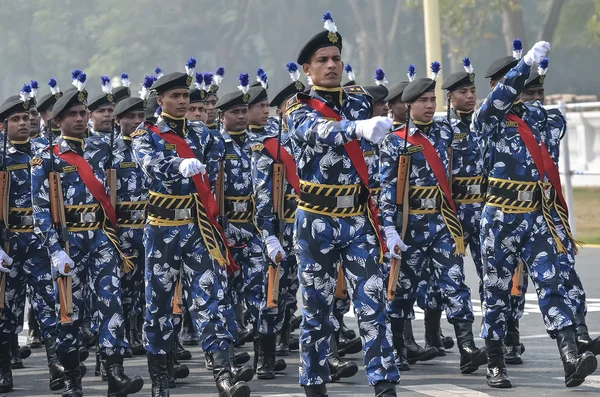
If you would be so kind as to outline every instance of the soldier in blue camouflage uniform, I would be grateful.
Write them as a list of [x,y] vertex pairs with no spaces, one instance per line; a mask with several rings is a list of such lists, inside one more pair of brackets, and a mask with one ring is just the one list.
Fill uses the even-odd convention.
[[[66,275],[72,276],[73,308],[72,324],[58,324],[58,357],[65,370],[65,389],[62,396],[82,396],[78,351],[82,343],[81,318],[85,304],[82,298],[82,284],[90,284],[98,295],[100,353],[107,362],[108,396],[122,396],[138,392],[143,386],[143,380],[138,376],[130,378],[123,373],[123,356],[129,348],[125,333],[122,308],[120,282],[121,267],[127,270],[129,262],[121,252],[115,231],[110,225],[109,212],[96,199],[87,183],[95,183],[94,187],[100,187],[102,191],[93,190],[95,195],[107,197],[106,190],[102,188],[110,149],[100,138],[92,138],[84,142],[87,119],[86,95],[83,89],[85,82],[85,74],[80,74],[78,89],[68,92],[55,103],[51,117],[61,129],[62,133],[52,148],[46,147],[39,151],[32,161],[32,172],[33,210],[36,234],[40,236],[49,251],[54,278]],[[52,220],[50,209],[49,173],[54,171],[61,174],[67,229],[60,234]],[[79,158],[91,167],[91,179],[83,181],[78,168],[67,162],[66,158]],[[58,288],[55,281],[55,298],[58,303]],[[68,244],[71,252],[64,251]],[[64,241],[60,236],[69,240]]]
[[[146,320],[144,326],[144,344],[148,354],[148,365],[151,378],[153,396],[164,397],[169,396],[168,366],[175,347],[174,338],[173,307],[176,290],[179,285],[204,351],[211,354],[214,362],[213,373],[220,396],[249,396],[250,390],[242,379],[249,380],[254,375],[251,367],[232,368],[230,353],[233,338],[226,328],[225,312],[233,309],[225,292],[227,285],[226,264],[229,262],[219,243],[221,236],[207,217],[206,196],[201,197],[192,178],[216,167],[204,165],[216,159],[204,157],[210,133],[203,125],[186,121],[185,116],[189,102],[189,87],[193,68],[188,61],[188,74],[176,72],[160,77],[152,87],[157,93],[157,100],[162,110],[156,124],[146,122],[142,128],[133,133],[133,151],[142,170],[149,179],[148,215],[144,237],[146,264],[145,276],[146,288]],[[184,140],[194,154],[193,158],[180,158],[178,145],[167,141],[167,133]]]
[[[471,130],[481,135],[481,146],[484,156],[484,168],[488,178],[488,198],[482,214],[481,232],[484,292],[484,313],[482,336],[486,341],[488,360],[487,382],[492,387],[512,387],[506,371],[502,342],[506,334],[506,322],[510,309],[509,297],[513,274],[520,260],[524,262],[538,293],[540,308],[548,334],[556,339],[565,372],[565,383],[568,388],[578,386],[596,369],[597,361],[592,352],[578,353],[574,323],[574,306],[567,294],[564,278],[560,271],[558,252],[564,251],[550,213],[552,191],[545,172],[541,175],[531,151],[550,140],[545,131],[546,115],[542,108],[525,105],[519,99],[533,62],[539,63],[550,48],[549,43],[541,41],[535,44],[521,61],[508,56],[493,62],[485,75],[490,78],[493,89],[474,116]],[[514,54],[519,58],[523,45],[518,45]],[[531,141],[529,149],[525,144],[527,137]]]
[[[286,121],[301,152],[297,165],[301,191],[295,221],[298,250],[298,263],[303,302],[303,314],[300,343],[301,358],[300,381],[307,396],[327,396],[326,384],[332,380],[327,360],[333,328],[331,316],[338,261],[348,281],[348,292],[352,300],[363,344],[363,355],[368,383],[374,387],[376,396],[396,396],[395,385],[399,380],[399,374],[394,364],[391,334],[385,311],[382,265],[383,248],[373,225],[377,215],[371,212],[367,179],[363,183],[351,161],[364,162],[359,142],[364,138],[378,145],[391,126],[391,120],[381,117],[371,118],[372,106],[370,98],[360,86],[340,87],[343,65],[341,60],[342,38],[328,12],[323,17],[326,29],[312,37],[299,53],[298,62],[314,85],[308,94],[298,94],[287,101]],[[345,152],[347,143],[353,159]]]
[[[446,184],[449,173],[449,147],[452,142],[452,130],[445,120],[434,121],[435,103],[435,79],[440,65],[435,61],[432,65],[433,79],[423,78],[414,79],[402,90],[402,101],[410,105],[409,134],[403,127],[388,135],[381,146],[380,168],[382,191],[380,202],[388,248],[393,257],[400,259],[399,250],[407,250],[401,256],[401,270],[394,300],[391,304],[390,316],[395,331],[403,330],[406,319],[414,318],[413,305],[417,299],[418,285],[422,281],[423,271],[431,268],[439,284],[441,300],[445,307],[448,320],[454,327],[461,355],[460,360],[460,373],[472,373],[485,363],[485,356],[474,344],[472,329],[473,317],[470,291],[464,282],[464,271],[463,267],[464,241],[460,224],[442,184]],[[409,156],[410,163],[407,172],[407,200],[401,207],[396,204],[399,159],[401,155]],[[424,145],[407,142],[420,138],[430,143],[435,151],[431,157],[426,157]],[[396,227],[405,227],[405,242],[402,242]],[[436,347],[430,347],[427,353],[434,357],[438,354]],[[438,156],[440,169],[435,169],[434,156]],[[409,78],[414,75],[409,69]]]

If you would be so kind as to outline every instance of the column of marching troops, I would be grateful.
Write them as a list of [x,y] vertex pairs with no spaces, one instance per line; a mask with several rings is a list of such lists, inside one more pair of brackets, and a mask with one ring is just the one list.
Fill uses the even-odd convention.
[[[431,63],[432,78],[419,77],[411,64],[407,80],[386,87],[385,72],[376,70],[374,86],[356,86],[351,68],[345,65],[350,81],[343,86],[342,39],[329,13],[324,13],[324,29],[310,39],[287,69],[292,81],[271,98],[267,93],[267,74],[259,69],[256,83],[250,84],[248,74],[240,74],[238,91],[216,96],[225,71],[199,74],[191,57],[184,71],[145,77],[138,96],[132,94],[126,74],[115,91],[108,76],[101,77],[102,94],[88,99],[85,72],[73,71],[73,87],[61,93],[55,79],[49,80],[50,93],[36,99],[38,83],[25,84],[20,95],[7,98],[0,107],[4,128],[0,176],[2,241],[0,275],[0,393],[13,388],[12,368],[20,368],[29,348],[18,346],[17,335],[22,329],[26,294],[31,304],[30,343],[46,346],[51,390],[63,390],[62,396],[81,396],[88,347],[96,347],[96,375],[108,381],[108,397],[139,393],[144,380],[124,374],[123,358],[146,353],[153,396],[165,397],[190,370],[179,362],[191,357],[181,344],[201,344],[208,369],[213,372],[219,396],[249,397],[251,378],[272,379],[287,366],[281,357],[300,349],[300,382],[307,396],[327,396],[326,384],[357,374],[357,363],[339,358],[362,350],[367,379],[377,396],[395,396],[400,371],[409,370],[412,363],[444,356],[455,340],[440,333],[442,310],[453,327],[460,356],[460,372],[468,375],[487,363],[487,383],[492,387],[511,387],[505,363],[522,364],[519,328],[528,276],[534,284],[547,333],[557,342],[567,387],[579,386],[596,369],[600,340],[591,340],[585,322],[585,293],[573,265],[577,246],[571,232],[557,168],[560,141],[567,127],[562,114],[542,108],[549,42],[537,42],[524,56],[521,42],[515,39],[513,55],[497,59],[487,70],[491,92],[476,110],[473,64],[465,57],[464,71],[449,75],[442,84],[448,99],[447,117],[434,117],[436,78],[441,65]],[[480,279],[479,295],[483,313],[481,332],[485,348],[474,345],[471,294],[465,283],[463,256],[468,244]],[[425,312],[425,348],[416,344],[411,325],[415,301]],[[351,301],[358,323],[359,337],[343,323]],[[244,365],[251,357],[234,349],[252,341],[255,365]],[[295,317],[298,286],[302,296],[302,317]],[[301,67],[312,86],[307,89],[299,80]],[[301,323],[299,341],[289,335]],[[276,108],[277,117],[269,117],[269,107]]]

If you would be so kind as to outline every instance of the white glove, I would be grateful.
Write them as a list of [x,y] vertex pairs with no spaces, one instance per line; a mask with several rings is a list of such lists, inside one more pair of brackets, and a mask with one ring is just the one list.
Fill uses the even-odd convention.
[[10,266],[11,266],[13,262],[12,258],[10,258],[0,247],[0,264],[1,262],[0,268],[0,272],[5,273],[11,272],[10,271]]
[[274,236],[268,236],[265,240],[266,247],[268,256],[274,263],[278,263],[276,260],[277,255],[280,254],[282,260],[285,256],[285,253],[281,245],[279,240]]
[[532,66],[534,62],[539,64],[541,60],[545,57],[547,53],[551,48],[551,44],[545,41],[540,41],[535,43],[532,48],[528,51],[523,60],[528,66]]
[[187,158],[182,161],[179,166],[179,171],[183,176],[187,178],[199,174],[206,174],[206,166],[199,161],[198,159],[194,158]]
[[[69,257],[65,251],[61,250],[54,253],[51,257],[51,262],[53,270],[59,274],[65,276],[71,275],[71,270],[74,266],[73,260]],[[69,269],[70,270],[66,271],[66,265],[69,265]]]
[[395,252],[397,246],[399,249],[399,251],[406,251],[408,247],[404,243],[398,234],[394,226],[387,226],[384,228],[386,240],[387,247],[392,257],[398,259],[401,257],[399,252],[397,253]]
[[386,117],[381,116],[377,116],[367,120],[361,120],[355,122],[355,129],[356,135],[358,139],[363,138],[368,140],[373,143],[378,144],[383,140],[391,128],[393,124],[392,120]]

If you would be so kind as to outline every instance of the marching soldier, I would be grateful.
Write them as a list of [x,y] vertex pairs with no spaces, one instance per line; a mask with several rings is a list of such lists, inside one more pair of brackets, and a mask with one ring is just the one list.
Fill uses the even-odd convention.
[[[148,354],[148,364],[153,396],[164,397],[169,395],[168,366],[175,349],[173,316],[175,311],[179,316],[184,306],[188,308],[204,351],[212,356],[213,374],[220,397],[249,397],[250,391],[244,380],[250,380],[254,373],[250,367],[233,368],[231,357],[233,339],[226,327],[226,312],[234,310],[225,292],[227,286],[227,266],[235,266],[227,250],[222,250],[220,242],[224,238],[217,222],[217,207],[204,174],[208,163],[215,159],[206,157],[204,151],[210,135],[209,131],[200,124],[188,122],[185,118],[189,103],[189,87],[194,66],[191,58],[186,67],[188,74],[176,72],[160,77],[152,87],[157,93],[157,99],[162,111],[156,124],[148,123],[133,133],[133,151],[142,170],[149,179],[148,215],[145,228],[144,239],[146,262],[145,280],[146,284],[146,320],[144,326],[144,344]],[[217,167],[209,166],[209,170]]]
[[39,88],[38,82],[32,79],[30,84],[31,90],[31,96],[29,100],[30,104],[29,110],[30,120],[30,138],[33,139],[39,137],[41,130],[41,116],[39,111],[37,108],[37,92]]
[[379,235],[376,209],[370,197],[368,172],[360,144],[362,138],[379,144],[391,126],[391,121],[381,117],[371,118],[372,108],[370,99],[361,86],[340,87],[344,65],[341,59],[342,37],[338,32],[329,12],[323,15],[325,30],[312,37],[299,53],[298,62],[314,85],[308,94],[299,93],[287,101],[286,121],[301,152],[297,167],[300,180],[299,200],[295,223],[298,246],[298,265],[304,306],[300,343],[301,358],[300,381],[307,396],[327,396],[326,383],[333,381],[326,359],[330,350],[329,343],[334,326],[330,318],[338,261],[348,281],[348,292],[353,302],[361,336],[364,340],[363,355],[369,384],[374,386],[376,396],[395,396],[395,385],[399,379],[399,374],[394,364],[391,337],[386,319],[382,280],[383,276],[381,263],[384,248]]
[[502,342],[506,334],[506,319],[509,315],[509,297],[513,274],[521,260],[526,265],[539,296],[539,302],[547,332],[556,340],[564,367],[566,387],[579,386],[596,368],[597,362],[593,353],[586,351],[579,355],[574,326],[574,306],[565,290],[557,253],[566,252],[551,217],[551,200],[557,189],[549,180],[548,168],[540,148],[546,146],[549,134],[544,134],[546,115],[542,109],[524,104],[518,100],[533,63],[543,59],[550,47],[549,43],[541,41],[536,43],[523,59],[518,61],[523,48],[519,41],[515,48],[515,57],[503,57],[492,63],[486,74],[493,89],[474,116],[471,130],[481,135],[481,147],[484,153],[484,168],[488,178],[488,196],[482,215],[481,232],[484,292],[484,317],[481,337],[485,338],[488,357],[487,384],[492,387],[512,387],[506,371]]
[[[60,304],[61,320],[58,326],[58,358],[64,368],[65,380],[64,396],[82,396],[79,350],[82,339],[80,328],[85,304],[82,298],[82,285],[89,283],[96,292],[99,314],[99,339],[100,353],[107,364],[109,396],[123,396],[136,393],[143,387],[143,381],[138,375],[130,378],[124,374],[123,357],[129,348],[125,333],[119,280],[121,271],[128,271],[132,263],[121,253],[116,232],[116,216],[103,182],[106,178],[110,147],[99,138],[83,139],[88,119],[85,90],[85,73],[78,75],[78,89],[70,91],[61,97],[54,106],[51,117],[61,129],[61,136],[42,150],[31,160],[32,170],[33,212],[36,232],[43,240],[49,252],[55,281],[55,298],[58,303],[62,298],[66,302],[72,299],[73,307],[72,314],[68,312],[68,305]],[[68,288],[60,286],[72,283],[72,294]]]
[[43,123],[43,127],[39,137],[35,138],[35,142],[45,145],[48,145],[48,135],[51,130],[54,134],[53,138],[60,136],[60,131],[52,121],[50,118],[54,105],[58,99],[63,95],[55,79],[51,78],[48,84],[50,92],[42,96],[37,103],[37,109],[40,114],[41,119]]
[[101,76],[101,85],[102,93],[95,97],[89,102],[88,107],[90,114],[90,120],[91,124],[90,131],[91,135],[103,136],[107,136],[112,133],[113,123],[113,114],[115,106],[115,102],[114,96],[112,93],[112,85],[109,76]]

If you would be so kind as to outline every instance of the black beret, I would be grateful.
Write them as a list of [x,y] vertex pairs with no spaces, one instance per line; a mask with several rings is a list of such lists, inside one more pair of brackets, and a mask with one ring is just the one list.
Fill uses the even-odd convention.
[[48,110],[51,110],[54,105],[59,98],[63,95],[62,92],[55,93],[57,94],[48,93],[42,96],[38,102],[37,107],[38,111],[40,112],[44,112]]
[[525,89],[536,87],[543,87],[545,78],[545,75],[539,75],[538,71],[534,69],[533,68],[530,72],[529,76],[525,83],[524,88]]
[[417,78],[408,84],[404,90],[402,94],[402,101],[406,102],[411,103],[415,101],[425,93],[434,91],[437,83],[433,80],[428,78]]
[[192,77],[187,75],[186,73],[178,72],[174,72],[169,74],[164,75],[157,80],[151,88],[160,94],[170,90],[179,89],[188,89],[192,82]]
[[114,104],[114,97],[112,93],[102,93],[91,100],[88,105],[88,110],[91,112],[96,110],[104,106]]
[[396,99],[402,95],[404,90],[408,85],[411,82],[407,81],[401,81],[403,82],[396,83],[390,86],[387,97],[384,99],[388,102],[390,102]]
[[30,102],[21,100],[19,96],[11,96],[4,101],[0,106],[0,122],[5,120],[12,115],[18,113],[28,113],[30,108]]
[[151,93],[146,102],[146,114],[145,116],[146,120],[154,120],[156,111],[157,110],[159,106],[157,102],[157,97],[155,93]]
[[249,93],[244,94],[239,90],[223,95],[221,98],[220,97],[214,107],[223,112],[239,106],[247,106],[249,101]]
[[116,105],[112,116],[116,118],[128,112],[135,111],[145,111],[145,106],[144,102],[141,98],[132,97],[126,98],[122,100]]
[[388,90],[385,86],[381,85],[376,85],[372,86],[367,86],[363,87],[366,91],[372,98],[374,104],[379,102],[383,102],[388,95]]
[[270,107],[278,107],[286,100],[299,92],[304,92],[305,88],[304,84],[298,80],[287,85],[277,93],[270,103]]
[[113,93],[113,100],[115,104],[117,104],[121,101],[131,96],[131,91],[129,87],[124,86],[120,86],[113,89],[112,95]]
[[208,93],[205,89],[199,90],[198,88],[194,88],[190,90],[190,103],[205,102],[207,97],[208,97]]
[[248,105],[252,105],[268,99],[268,95],[266,89],[264,89],[259,83],[259,86],[254,86],[249,89],[248,94],[249,94]]
[[342,47],[342,36],[338,33],[332,33],[326,30],[323,30],[312,37],[305,45],[300,51],[297,59],[297,63],[301,65],[305,63],[309,63],[311,57],[318,49],[331,46],[337,47],[341,53]]
[[489,66],[487,72],[486,70],[485,78],[490,78],[493,80],[501,80],[505,76],[508,71],[518,64],[518,60],[512,56],[506,56],[496,60]]
[[452,74],[445,79],[441,88],[450,92],[464,87],[475,86],[475,73],[468,73],[465,71],[461,71]]
[[68,90],[55,104],[50,118],[53,119],[59,116],[63,111],[67,110],[72,107],[83,104],[86,104],[86,98],[85,91],[79,91],[76,89]]

